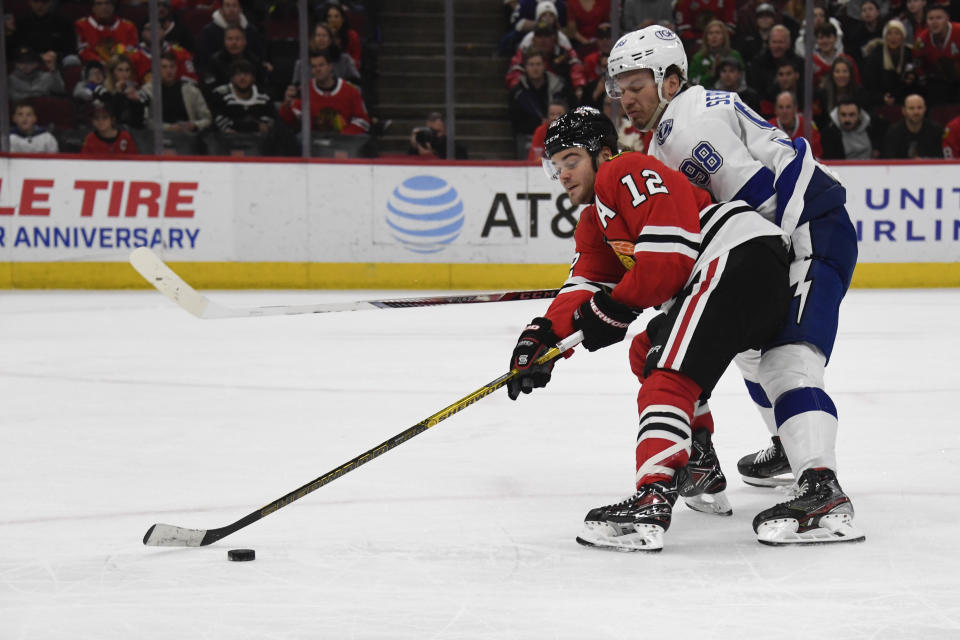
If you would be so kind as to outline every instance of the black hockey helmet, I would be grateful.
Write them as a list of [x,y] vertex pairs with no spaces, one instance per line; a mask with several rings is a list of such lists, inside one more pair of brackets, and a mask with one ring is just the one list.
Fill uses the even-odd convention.
[[593,107],[581,106],[561,116],[548,127],[545,138],[543,163],[549,177],[556,179],[556,172],[549,160],[555,153],[573,147],[584,148],[595,160],[603,147],[607,147],[615,154],[618,150],[618,134],[612,122],[603,114]]

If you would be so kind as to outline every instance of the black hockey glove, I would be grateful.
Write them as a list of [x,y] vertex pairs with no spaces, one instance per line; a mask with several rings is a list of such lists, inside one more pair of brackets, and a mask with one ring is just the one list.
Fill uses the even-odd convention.
[[594,294],[592,298],[582,303],[574,313],[573,319],[574,327],[583,332],[584,338],[582,343],[585,348],[591,352],[616,343],[624,339],[630,323],[639,315],[640,311],[615,301],[609,294],[601,291]]
[[511,357],[510,368],[521,372],[507,383],[508,396],[515,401],[521,393],[530,393],[534,388],[545,387],[550,380],[555,360],[542,365],[536,365],[535,361],[561,340],[552,329],[552,323],[548,318],[537,317],[530,322],[521,334]]

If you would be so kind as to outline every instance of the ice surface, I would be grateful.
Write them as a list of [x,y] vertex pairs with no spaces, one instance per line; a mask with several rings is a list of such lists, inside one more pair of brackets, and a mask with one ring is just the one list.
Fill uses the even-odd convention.
[[[387,439],[502,374],[523,323],[544,309],[543,301],[306,316],[200,321],[154,292],[4,292],[0,302],[0,638],[138,639],[493,638],[960,638],[960,439],[956,408],[960,385],[960,291],[855,291],[849,294],[826,384],[840,411],[840,480],[854,501],[866,544],[773,549],[756,543],[750,520],[781,495],[731,480],[732,519],[678,509],[661,555],[619,554],[586,549],[573,542],[587,509],[631,493],[636,389],[622,344],[595,354],[581,353],[557,366],[552,385],[514,403],[499,392],[320,490],[207,548],[144,548],[141,536],[155,521],[199,529],[224,526]],[[714,395],[718,451],[729,475],[739,456],[766,445],[767,435],[736,373],[728,371]],[[272,292],[207,292],[221,303],[240,305],[329,302],[425,292]],[[256,562],[228,562],[226,551],[240,546],[256,549]]]

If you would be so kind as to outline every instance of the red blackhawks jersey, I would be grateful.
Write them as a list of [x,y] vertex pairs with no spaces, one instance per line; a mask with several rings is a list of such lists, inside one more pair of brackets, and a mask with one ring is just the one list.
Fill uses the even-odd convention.
[[[369,132],[370,121],[359,89],[347,81],[337,78],[333,87],[329,92],[318,88],[316,81],[311,81],[310,109],[313,131],[336,133],[344,135],[365,134]],[[299,125],[302,109],[300,98],[287,105],[282,106],[278,114],[286,123],[294,127]]]
[[935,73],[945,65],[954,67],[955,72],[960,74],[960,23],[951,22],[948,26],[947,34],[941,42],[935,42],[929,29],[923,29],[917,36],[913,52],[914,58],[920,62],[922,72],[926,74]]
[[582,210],[575,234],[576,252],[568,279],[546,313],[559,337],[566,337],[573,332],[572,316],[575,309],[599,290],[607,288],[616,301],[638,309],[663,305],[680,293],[704,264],[752,238],[763,236],[785,236],[780,228],[764,219],[743,201],[737,201],[713,207],[709,193],[690,184],[683,174],[671,169],[650,155],[627,151],[600,165],[595,182],[595,202]]
[[[177,59],[177,79],[188,78],[195,81],[199,80],[193,61],[193,57],[191,53],[179,45],[170,43],[164,40],[160,43],[163,53],[172,51]],[[129,58],[137,76],[138,83],[142,85],[147,81],[152,69],[152,58],[149,45],[141,43],[136,47],[126,52],[127,57]]]
[[949,158],[960,159],[960,116],[957,116],[946,125],[943,136],[943,141],[942,145],[944,157]]
[[126,49],[137,47],[139,36],[136,26],[126,19],[118,18],[110,25],[103,25],[97,22],[91,15],[77,20],[74,24],[75,31],[77,38],[79,57],[85,61],[98,61],[106,63],[115,55],[124,53]]
[[90,154],[107,155],[134,155],[138,154],[138,149],[130,133],[125,130],[118,130],[118,135],[112,139],[101,138],[96,132],[89,133],[85,139],[80,153]]
[[696,41],[702,36],[707,23],[715,19],[722,21],[732,33],[736,26],[736,2],[732,0],[677,0],[674,4],[675,20],[677,33],[684,43],[691,43]]

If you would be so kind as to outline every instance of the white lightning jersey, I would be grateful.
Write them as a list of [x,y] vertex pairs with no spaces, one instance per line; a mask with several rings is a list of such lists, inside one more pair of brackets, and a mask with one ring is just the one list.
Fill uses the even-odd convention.
[[790,235],[800,225],[831,212],[845,203],[845,191],[833,174],[813,158],[806,141],[802,137],[792,142],[786,133],[767,122],[741,101],[736,93],[710,90],[695,85],[679,93],[666,107],[651,143],[651,155],[684,174],[691,183],[709,190],[717,201],[743,200]]

